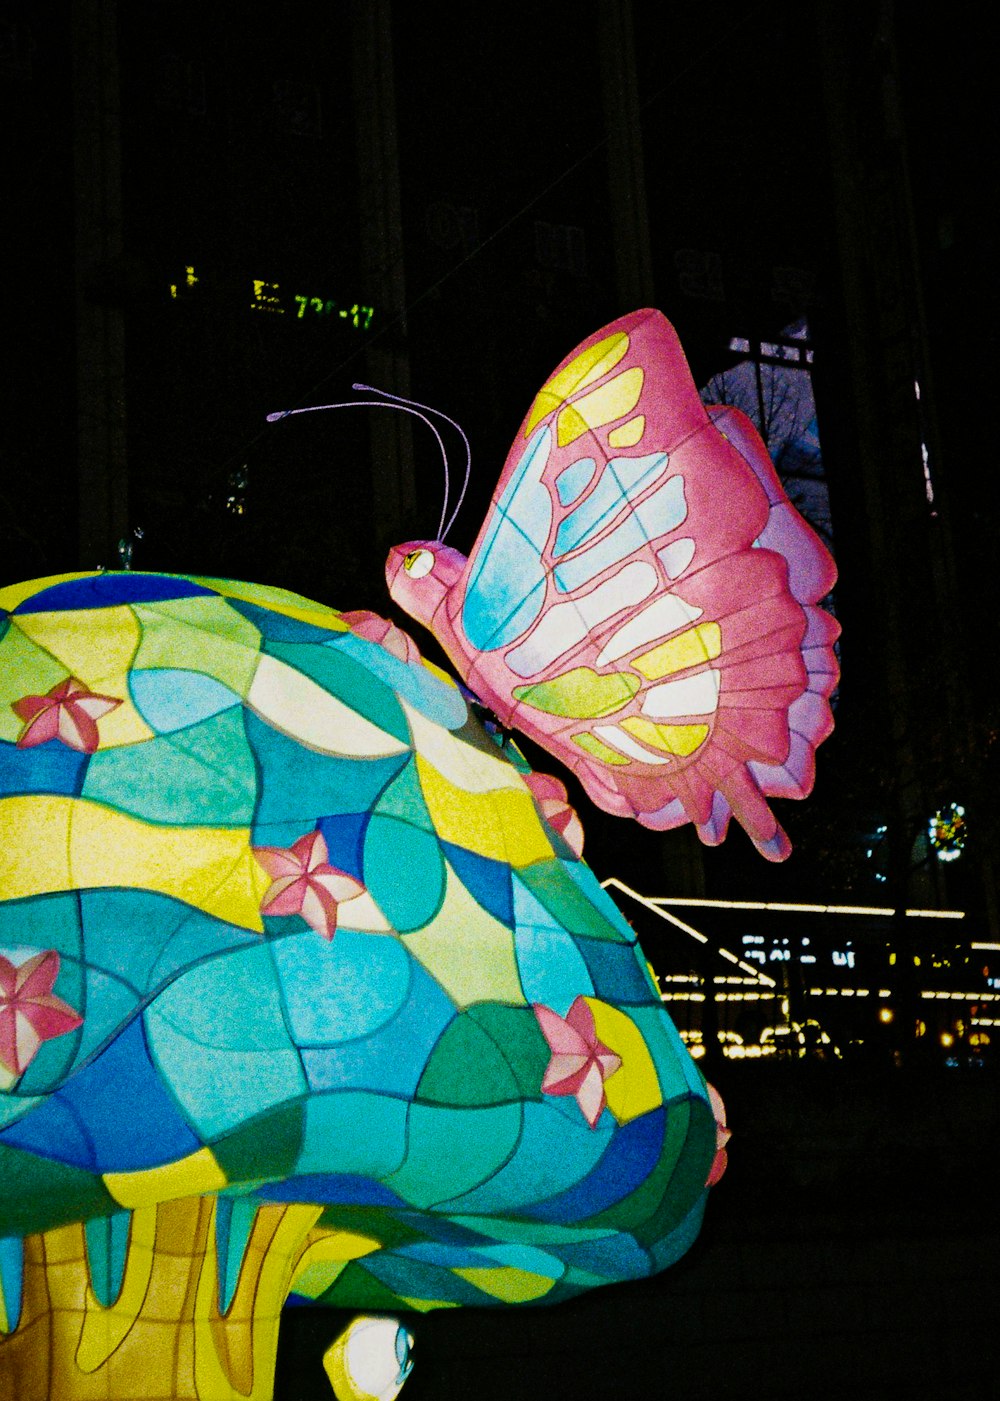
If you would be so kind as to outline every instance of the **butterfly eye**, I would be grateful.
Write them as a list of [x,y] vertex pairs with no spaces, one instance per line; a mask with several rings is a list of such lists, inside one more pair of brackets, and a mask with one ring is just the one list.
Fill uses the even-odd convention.
[[433,553],[425,549],[418,549],[412,551],[405,556],[403,563],[404,569],[411,578],[418,579],[423,578],[431,572],[434,566],[435,560]]

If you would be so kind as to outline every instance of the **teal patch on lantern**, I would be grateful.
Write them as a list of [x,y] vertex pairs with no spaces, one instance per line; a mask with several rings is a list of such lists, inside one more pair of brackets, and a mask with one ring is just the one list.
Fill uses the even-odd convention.
[[407,1104],[405,1100],[367,1091],[345,1090],[311,1096],[306,1105],[305,1133],[297,1168],[299,1174],[335,1172],[382,1178],[398,1169],[406,1153],[407,1129]]
[[494,1174],[515,1148],[520,1134],[522,1112],[520,1104],[468,1109],[444,1108],[414,1104],[410,1108],[406,1158],[401,1168],[387,1179],[387,1184],[415,1207],[428,1208],[472,1189]]
[[183,1112],[203,1138],[211,1138],[281,1102],[306,1092],[307,1082],[287,1028],[270,949],[261,945],[230,953],[193,968],[171,983],[145,1012],[148,1041],[154,1059],[165,1076]]
[[292,1034],[298,1044],[321,1045],[367,1037],[393,1018],[407,1000],[410,992],[412,962],[405,948],[391,937],[342,929],[328,942],[309,929],[275,941],[271,947]]
[[433,833],[402,819],[376,813],[368,824],[364,848],[364,884],[392,927],[402,933],[410,932],[427,926],[439,910],[444,896],[446,875],[444,861],[437,838]]
[[253,819],[257,793],[257,772],[246,736],[241,708],[229,709],[189,727],[133,745],[125,745],[97,752],[89,761],[82,796],[117,808],[148,822],[204,826],[248,826]]

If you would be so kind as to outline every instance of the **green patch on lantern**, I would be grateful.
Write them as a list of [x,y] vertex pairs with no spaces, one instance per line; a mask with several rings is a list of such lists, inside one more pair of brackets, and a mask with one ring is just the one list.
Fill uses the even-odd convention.
[[4,1235],[26,1235],[46,1231],[62,1225],[116,1212],[121,1206],[111,1196],[98,1175],[85,1169],[39,1156],[27,1151],[6,1145],[0,1145],[0,1180],[3,1184],[3,1198],[0,1204],[0,1231]]
[[[595,904],[571,877],[564,863],[555,858],[523,867],[518,870],[518,875],[536,899],[552,916],[555,927],[561,927],[571,934],[623,943],[632,942]],[[599,895],[604,896],[598,884]]]
[[418,1085],[416,1098],[427,1103],[460,1107],[479,1107],[520,1100],[522,1090],[511,1064],[497,1043],[470,1014],[462,1014],[454,1020],[439,1040]]
[[520,1097],[538,1099],[541,1095],[541,1082],[550,1059],[551,1053],[532,1009],[528,1007],[517,1007],[495,1002],[483,1002],[470,1007],[464,1015],[474,1022],[500,1050],[517,1083]]

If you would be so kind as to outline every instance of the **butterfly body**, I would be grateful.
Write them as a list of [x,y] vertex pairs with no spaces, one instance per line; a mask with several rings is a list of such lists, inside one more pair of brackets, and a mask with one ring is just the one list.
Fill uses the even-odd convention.
[[598,806],[659,830],[693,821],[707,844],[721,841],[733,812],[768,859],[783,859],[791,848],[766,801],[766,795],[803,796],[813,784],[813,749],[832,728],[828,700],[838,673],[832,651],[837,625],[815,605],[836,577],[830,555],[790,504],[754,427],[737,410],[706,410],[699,398],[675,332],[660,312],[635,312],[594,334],[559,366],[536,397],[504,466],[490,510],[469,559],[439,542],[414,542],[391,551],[386,572],[394,600],[431,629],[468,685],[504,724],[529,734],[573,770]]

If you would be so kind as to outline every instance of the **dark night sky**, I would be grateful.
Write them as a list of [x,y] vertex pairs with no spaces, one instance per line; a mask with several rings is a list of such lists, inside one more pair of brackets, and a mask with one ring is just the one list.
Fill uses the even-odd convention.
[[[289,0],[263,14],[232,0],[209,5],[161,0],[120,8],[124,256],[78,279],[74,256],[73,121],[68,1],[1,0],[0,82],[7,248],[3,294],[7,352],[0,412],[0,562],[5,582],[117,561],[78,557],[75,314],[79,294],[123,311],[131,527],[141,527],[136,568],[254,577],[348,608],[387,609],[379,477],[360,412],[303,418],[268,429],[263,416],[276,409],[347,398],[371,351],[407,349],[413,395],[456,417],[473,441],[473,479],[451,543],[469,549],[517,425],[543,378],[580,339],[625,310],[616,289],[594,5],[392,5],[407,326],[376,311],[368,337],[336,318],[274,317],[252,307],[254,278],[338,306],[369,302],[380,250],[363,246],[352,71],[348,4]],[[781,806],[797,854],[780,870],[759,861],[740,832],[703,858],[711,895],[870,900],[877,889],[859,851],[891,784],[875,721],[887,703],[878,661],[883,609],[871,586],[854,440],[858,411],[846,368],[851,352],[845,290],[855,274],[839,241],[827,102],[814,18],[827,4],[653,6],[636,0],[637,69],[656,302],[677,326],[699,385],[731,363],[729,336],[771,336],[804,311],[815,336],[820,427],[830,475],[844,674],[836,734],[819,753],[817,789],[807,803]],[[925,1],[897,3],[896,38],[937,443],[936,479],[955,543],[958,590],[938,605],[967,632],[971,726],[941,771],[977,775],[988,804],[998,722],[991,675],[999,612],[993,563],[1000,502],[989,442],[998,359],[994,229],[988,225],[993,162],[992,76],[983,35]],[[683,865],[681,834],[638,833],[593,810],[577,791],[594,868],[657,889]],[[416,501],[402,538],[433,535],[441,509],[441,469],[432,442],[414,438]],[[536,1312],[524,1324],[470,1322],[459,1336],[470,1368],[477,1346],[510,1359],[518,1328],[544,1354],[545,1334]],[[863,85],[878,56],[870,35],[873,5],[850,0],[859,41],[849,70],[825,80]],[[536,225],[583,230],[584,262],[545,258]],[[948,900],[981,908],[976,860],[949,872]],[[692,290],[690,251],[718,257],[723,291]],[[776,295],[775,268],[803,271],[799,303]],[[934,676],[912,676],[931,729],[938,701]],[[654,1366],[631,1361],[619,1390],[654,1383]],[[432,1347],[447,1353],[444,1322],[426,1324]],[[568,1364],[587,1398],[585,1352]],[[622,1318],[649,1305],[644,1296],[624,1295]],[[911,629],[920,632],[920,598],[906,597]],[[435,1394],[415,1373],[412,1396]],[[579,1320],[556,1326],[561,1347]],[[980,831],[998,833],[992,804]],[[290,1397],[299,1375],[285,1357]]]
[[[122,309],[130,526],[141,528],[134,567],[251,576],[347,607],[388,608],[380,571],[390,537],[433,535],[442,505],[441,467],[429,435],[414,434],[415,509],[393,530],[386,523],[360,412],[264,424],[270,410],[344,398],[379,353],[407,350],[412,394],[457,417],[473,442],[473,477],[451,543],[470,548],[515,428],[538,384],[576,342],[626,309],[616,289],[595,6],[392,7],[406,323],[377,306],[368,337],[337,317],[269,316],[251,307],[254,278],[302,298],[371,303],[381,254],[362,231],[355,135],[367,94],[353,91],[349,6],[289,0],[261,26],[240,6],[161,2],[123,10],[120,37],[124,255],[81,274],[80,295]],[[802,856],[780,872],[763,872],[741,836],[705,856],[709,881],[721,894],[765,878],[790,898],[830,878],[849,889],[865,878],[829,854],[833,833],[844,828],[854,846],[878,814],[877,786],[844,779],[871,766],[872,715],[886,710],[879,691],[880,608],[871,594],[859,492],[844,290],[853,274],[840,245],[817,17],[824,7],[727,4],[710,10],[636,6],[637,74],[656,303],[675,321],[699,384],[734,360],[725,347],[733,333],[768,337],[805,312],[817,345],[816,388],[841,575],[837,607],[845,627],[840,731],[821,753],[817,798],[786,816]],[[27,577],[114,561],[77,558],[73,140],[68,3],[36,8],[7,0],[5,165],[12,194],[5,296],[10,350],[0,476],[5,575]],[[985,468],[983,402],[997,370],[995,296],[980,172],[986,135],[985,59],[927,3],[899,12],[897,52],[937,427],[935,479],[956,540],[962,594],[944,612],[995,586],[990,561],[998,518],[996,475]],[[659,871],[664,858],[653,837],[636,845],[595,815],[591,847]],[[848,83],[864,87],[880,63],[872,7],[859,5]],[[539,229],[577,229],[584,243],[574,260],[545,253]],[[970,667],[979,724],[991,731],[992,700],[979,667]],[[707,291],[696,260],[714,258],[720,285]],[[972,644],[997,643],[986,609]],[[225,509],[234,494],[246,507],[241,516]]]

